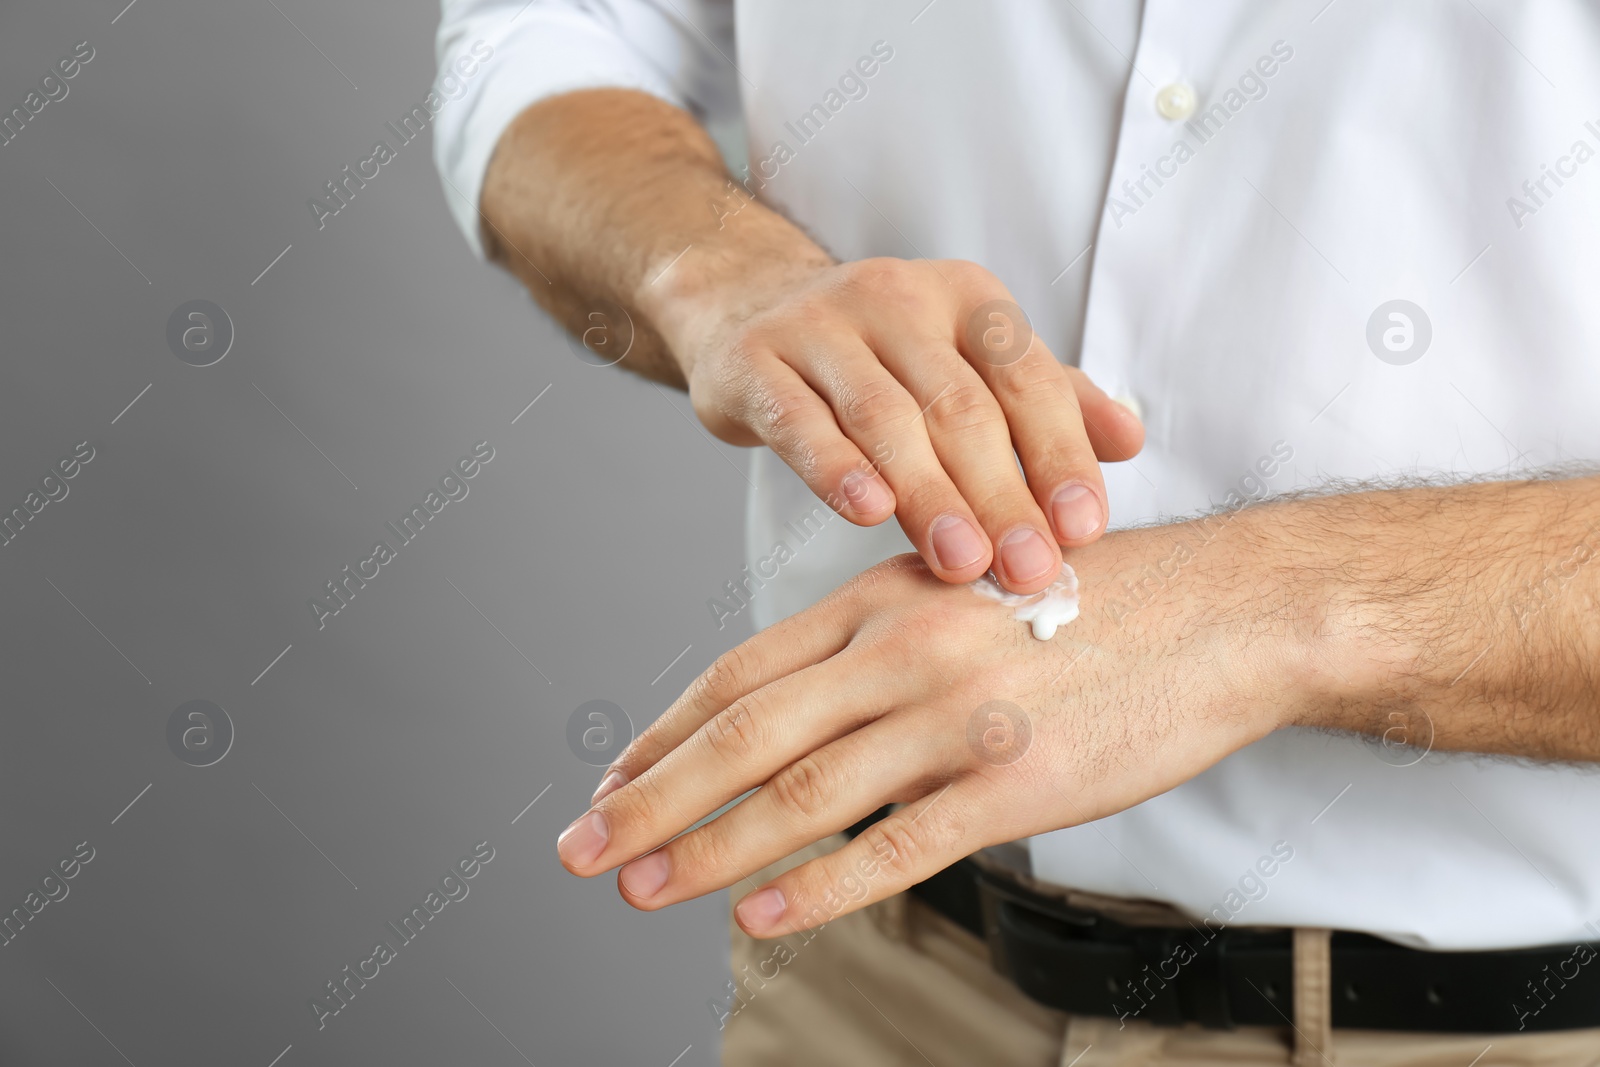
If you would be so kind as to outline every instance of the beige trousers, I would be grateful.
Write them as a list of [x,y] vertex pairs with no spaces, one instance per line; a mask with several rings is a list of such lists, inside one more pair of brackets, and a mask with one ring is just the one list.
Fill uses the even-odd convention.
[[[985,943],[915,899],[902,895],[838,919],[818,931],[765,941],[753,940],[731,923],[734,992],[724,1004],[724,1067],[808,1067],[814,1065],[937,1067],[1110,1067],[1114,1065],[1327,1065],[1333,1067],[1576,1067],[1600,1064],[1600,1029],[1541,1034],[1464,1036],[1340,1030],[1326,1028],[1327,938],[1320,932],[1296,933],[1296,1019],[1280,1028],[1249,1027],[1230,1031],[1160,1027],[1136,1020],[1072,1016],[1038,1005],[991,968]],[[755,886],[794,864],[838,847],[837,838],[807,850],[753,877]]]

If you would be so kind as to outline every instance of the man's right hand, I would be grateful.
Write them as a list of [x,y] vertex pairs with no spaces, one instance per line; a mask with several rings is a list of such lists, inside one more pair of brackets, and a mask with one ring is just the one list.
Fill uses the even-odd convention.
[[708,250],[696,261],[694,248],[635,297],[682,367],[697,415],[712,433],[731,444],[769,446],[831,507],[858,525],[876,525],[893,514],[934,573],[950,583],[973,580],[990,568],[1011,591],[1028,594],[1046,587],[1060,569],[1059,547],[1092,543],[1106,527],[1106,496],[1097,461],[1127,459],[1142,446],[1143,428],[1133,413],[1107,396],[1081,372],[1058,362],[1032,329],[1002,282],[970,261],[877,258],[835,265],[814,247],[796,250],[799,262],[758,270],[729,268],[727,253]]
[[984,268],[963,261],[875,259],[839,264],[790,221],[735,187],[713,142],[690,114],[641,91],[578,90],[530,105],[501,135],[479,199],[487,252],[522,279],[532,295],[577,334],[591,325],[595,307],[621,306],[636,327],[621,366],[664,383],[688,386],[697,413],[712,433],[733,444],[770,446],[826,502],[853,523],[872,526],[894,515],[936,576],[951,583],[972,580],[991,567],[1012,592],[1038,592],[1057,574],[1060,546],[1089,544],[1106,529],[1106,498],[1097,460],[1127,460],[1142,446],[1143,428],[1133,413],[1110,399],[1075,368],[1064,367],[1035,336],[1005,286]]

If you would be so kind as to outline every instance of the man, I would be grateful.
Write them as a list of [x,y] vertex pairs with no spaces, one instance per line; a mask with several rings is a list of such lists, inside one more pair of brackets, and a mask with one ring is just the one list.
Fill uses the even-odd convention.
[[[1586,1063],[1598,1053],[1600,854],[1587,840],[1600,797],[1597,689],[1600,512],[1596,269],[1600,16],[1580,3],[1435,5],[912,0],[882,4],[445,0],[441,64],[484,39],[495,56],[440,121],[437,151],[463,231],[570,328],[626,341],[622,367],[688,389],[700,419],[723,440],[751,445],[750,580],[717,619],[749,603],[759,634],[717,662],[619,760],[559,845],[563,863],[583,877],[618,869],[621,895],[646,910],[735,885],[735,984],[724,1008],[728,1062],[1083,1062]],[[985,572],[1018,597],[1045,589],[1064,558],[1079,578],[1082,616],[1042,642],[967,584]],[[728,174],[706,130],[741,111],[750,166]],[[757,792],[704,827],[682,832],[749,789]]]

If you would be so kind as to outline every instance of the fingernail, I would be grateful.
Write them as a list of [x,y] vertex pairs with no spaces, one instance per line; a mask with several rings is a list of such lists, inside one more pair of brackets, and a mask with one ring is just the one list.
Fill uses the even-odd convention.
[[613,770],[609,772],[603,777],[591,799],[592,805],[611,793],[620,788],[628,782],[628,777],[621,772]]
[[669,862],[665,853],[657,851],[628,864],[621,869],[619,877],[623,888],[632,896],[643,899],[648,899],[657,893],[666,882],[669,872]]
[[588,866],[602,853],[609,839],[609,828],[605,816],[598,811],[592,810],[572,823],[558,838],[557,846],[560,857],[571,866],[581,867]]
[[962,569],[981,559],[985,553],[985,545],[982,537],[973,525],[961,516],[948,514],[942,516],[933,523],[930,538],[935,555],[942,567],[952,571]]
[[841,488],[843,495],[853,510],[859,514],[871,514],[891,508],[894,502],[890,490],[877,477],[868,475],[860,471],[852,471],[842,479]]
[[1057,530],[1062,537],[1069,540],[1080,540],[1091,536],[1098,531],[1105,519],[1098,497],[1087,487],[1076,483],[1063,487],[1056,492],[1052,500],[1053,519]]
[[775,887],[769,887],[744,898],[735,908],[735,914],[741,926],[748,932],[758,934],[773,929],[786,910],[786,902],[782,891]]
[[1001,565],[1007,578],[1018,584],[1030,582],[1045,574],[1059,569],[1061,561],[1059,550],[1051,545],[1038,531],[1029,527],[1022,527],[1007,534],[1000,542],[998,553]]

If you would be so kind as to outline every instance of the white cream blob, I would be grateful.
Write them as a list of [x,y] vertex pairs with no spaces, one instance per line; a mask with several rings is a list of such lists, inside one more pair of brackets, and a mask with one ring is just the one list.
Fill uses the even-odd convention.
[[1039,640],[1050,640],[1059,627],[1076,619],[1079,615],[1078,580],[1071,566],[1063,562],[1059,577],[1043,591],[1029,595],[1016,594],[1002,589],[991,572],[970,584],[972,589],[987,598],[1015,609],[1014,617],[1017,621],[1031,624],[1033,636]]

